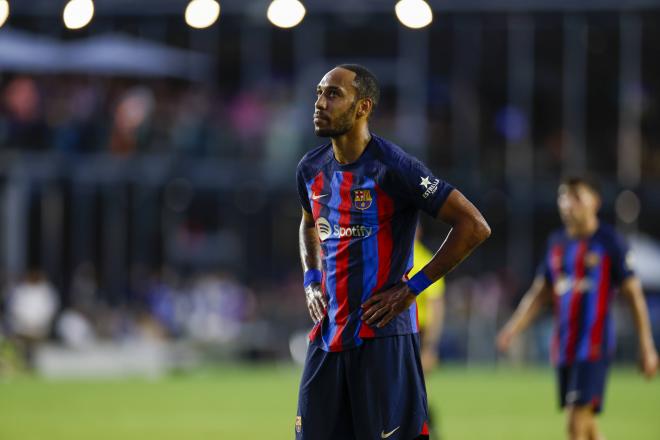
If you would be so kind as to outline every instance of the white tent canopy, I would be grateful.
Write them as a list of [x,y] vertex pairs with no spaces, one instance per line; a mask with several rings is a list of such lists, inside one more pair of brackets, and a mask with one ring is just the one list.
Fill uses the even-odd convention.
[[648,289],[660,289],[660,244],[648,236],[640,234],[630,237],[630,243],[634,261],[634,269],[639,277],[644,287]]
[[155,42],[120,34],[106,34],[68,42],[64,42],[51,38],[10,29],[1,29],[0,34],[0,70],[7,71],[32,73],[90,73],[113,76],[118,75],[125,76],[170,77],[194,80],[202,80],[209,77],[211,65],[207,55],[171,47]]

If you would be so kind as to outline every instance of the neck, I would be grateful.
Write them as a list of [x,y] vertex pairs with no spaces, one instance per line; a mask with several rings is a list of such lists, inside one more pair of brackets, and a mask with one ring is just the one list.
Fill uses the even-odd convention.
[[358,160],[366,148],[371,139],[371,135],[366,124],[365,124],[340,136],[334,137],[332,139],[333,152],[336,160],[341,164],[349,164]]
[[595,233],[599,226],[599,221],[597,217],[591,217],[581,224],[578,224],[566,227],[567,232],[570,237],[581,238],[590,237]]

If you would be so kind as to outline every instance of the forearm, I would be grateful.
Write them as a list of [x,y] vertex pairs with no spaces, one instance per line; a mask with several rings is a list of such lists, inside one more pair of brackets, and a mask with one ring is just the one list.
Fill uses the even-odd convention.
[[426,266],[422,269],[424,273],[431,281],[435,281],[443,277],[471,254],[473,250],[483,242],[490,234],[490,230],[486,224],[479,221],[467,220],[466,221],[456,224],[450,231],[444,242]]
[[310,224],[304,218],[301,222],[299,230],[299,248],[302,267],[304,272],[311,269],[321,270],[322,266],[321,261],[320,242],[319,244],[318,234],[313,224]]
[[536,318],[540,313],[543,308],[543,304],[538,295],[530,296],[526,295],[521,302],[505,327],[514,334],[517,334],[525,330]]
[[516,309],[513,315],[505,326],[505,330],[515,335],[526,329],[536,318],[551,300],[552,290],[550,285],[542,277],[537,277],[530,288],[526,293]]
[[637,279],[630,279],[624,285],[624,295],[628,298],[632,311],[639,341],[640,347],[649,349],[654,347],[654,343],[651,328],[647,304],[642,290],[641,285]]

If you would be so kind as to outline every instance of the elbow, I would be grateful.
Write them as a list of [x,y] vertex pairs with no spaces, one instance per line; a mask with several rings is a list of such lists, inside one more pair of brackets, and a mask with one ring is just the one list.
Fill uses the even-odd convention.
[[491,236],[491,228],[483,217],[479,216],[471,220],[471,240],[474,247],[478,246]]

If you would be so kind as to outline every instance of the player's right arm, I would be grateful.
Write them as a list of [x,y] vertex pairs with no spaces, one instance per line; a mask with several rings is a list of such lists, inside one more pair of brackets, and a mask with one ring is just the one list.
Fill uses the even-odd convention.
[[640,280],[635,276],[629,276],[623,282],[621,286],[621,292],[625,298],[629,301],[633,314],[638,335],[642,370],[646,377],[650,379],[655,375],[658,368],[658,354],[653,339],[649,317],[648,308],[644,296]]
[[552,302],[553,289],[552,286],[544,276],[538,275],[534,280],[530,288],[526,293],[512,316],[499,333],[497,337],[497,346],[500,351],[507,351],[509,348],[514,337],[528,327],[531,322],[537,317],[544,307]]
[[[302,217],[299,230],[299,244],[302,267],[305,274],[315,271],[322,272],[320,242],[312,214],[303,208],[302,211]],[[305,286],[306,301],[312,320],[316,323],[322,319],[326,312],[327,302],[322,292],[321,286],[321,282],[312,282]]]

